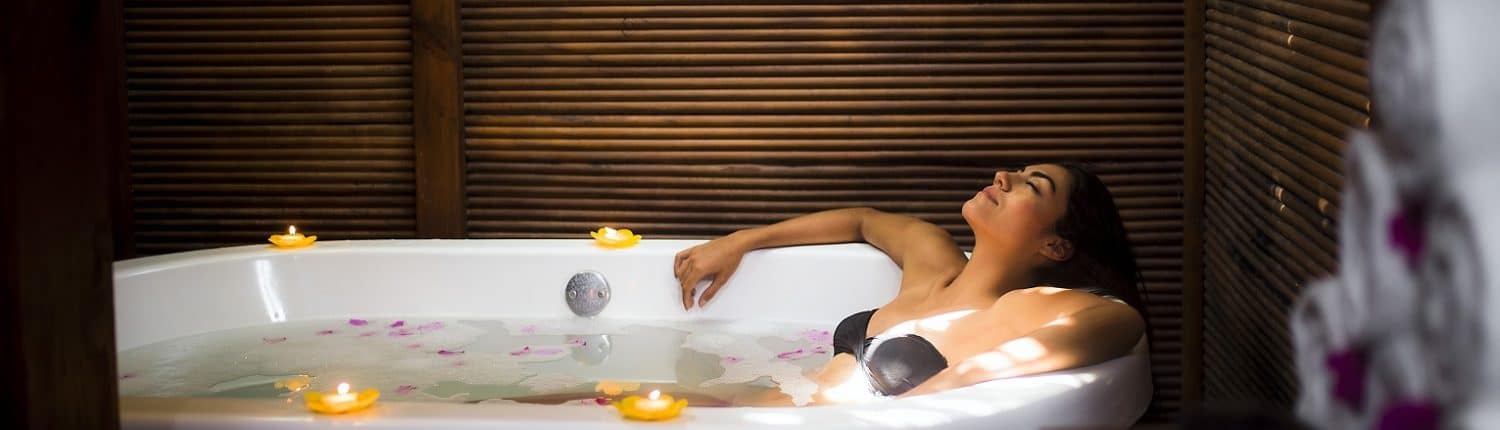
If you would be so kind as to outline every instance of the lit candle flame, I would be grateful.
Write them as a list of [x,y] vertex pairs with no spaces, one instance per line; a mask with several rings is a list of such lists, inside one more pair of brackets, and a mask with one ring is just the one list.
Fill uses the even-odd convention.
[[288,235],[295,235],[296,233],[296,229],[294,225],[290,226],[289,225]]
[[604,227],[605,233],[605,237],[612,239],[619,239],[620,237],[619,231],[615,229],[606,226]]
[[660,395],[660,394],[659,390],[653,390],[648,396],[650,400],[658,400]]
[[338,394],[343,395],[348,394],[350,387],[348,383],[340,383],[337,387]]

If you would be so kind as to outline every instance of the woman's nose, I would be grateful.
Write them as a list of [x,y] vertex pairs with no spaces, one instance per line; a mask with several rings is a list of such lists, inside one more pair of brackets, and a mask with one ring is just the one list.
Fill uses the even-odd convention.
[[995,177],[995,184],[999,190],[1004,191],[1009,191],[1009,172],[1003,170],[996,172]]

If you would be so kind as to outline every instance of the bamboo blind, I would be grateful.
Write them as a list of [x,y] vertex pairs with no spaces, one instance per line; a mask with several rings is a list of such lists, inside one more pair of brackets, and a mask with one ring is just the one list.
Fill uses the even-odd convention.
[[1093,164],[1116,195],[1147,280],[1156,347],[1152,356],[1158,392],[1152,416],[1171,414],[1180,404],[1183,93],[1182,3],[1178,2],[971,2],[957,3],[831,2],[582,1],[566,3],[464,0],[462,10],[468,233],[477,238],[576,237],[603,224],[626,227],[656,238],[707,238],[823,209],[864,205],[918,216],[945,227],[967,246],[973,240],[959,212],[960,204],[991,179],[994,169],[1072,158]]
[[268,235],[291,224],[326,239],[401,238],[415,235],[414,200],[410,10],[405,1],[293,1],[127,0],[125,4],[129,134],[136,251],[147,254],[263,242]]
[[1205,127],[1206,163],[1204,316],[1204,395],[1209,400],[1258,400],[1288,406],[1295,398],[1297,385],[1292,364],[1290,334],[1286,323],[1291,304],[1307,280],[1336,271],[1337,245],[1335,236],[1344,139],[1349,128],[1369,126],[1365,52],[1371,5],[1358,0],[1206,0],[1206,74]]

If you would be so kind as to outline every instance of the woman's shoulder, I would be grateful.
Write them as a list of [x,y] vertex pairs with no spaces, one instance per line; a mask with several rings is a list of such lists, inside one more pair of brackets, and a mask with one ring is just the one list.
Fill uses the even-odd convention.
[[1108,303],[1129,306],[1103,289],[1073,288],[1065,288],[1043,285],[1035,287],[1013,290],[1004,294],[997,301],[996,305],[1003,307],[1022,307],[1032,309],[1043,309],[1047,311],[1065,311],[1069,309],[1080,309]]

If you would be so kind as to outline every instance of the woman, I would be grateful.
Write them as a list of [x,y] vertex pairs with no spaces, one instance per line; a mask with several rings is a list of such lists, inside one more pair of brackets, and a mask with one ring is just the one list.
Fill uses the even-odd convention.
[[682,251],[675,258],[674,271],[681,284],[684,309],[691,308],[697,283],[713,279],[695,302],[700,306],[709,302],[733,274],[745,252],[760,248],[808,244],[866,241],[884,252],[903,270],[898,295],[883,307],[845,317],[835,332],[835,356],[811,377],[821,386],[814,398],[817,403],[849,402],[876,395],[916,395],[1008,377],[1090,365],[1126,355],[1140,342],[1146,326],[1138,286],[1138,270],[1112,197],[1098,177],[1075,165],[1042,164],[994,174],[994,182],[963,204],[962,214],[974,233],[975,245],[968,259],[945,229],[916,218],[862,208],[831,210],[798,217],[769,226],[743,230]]

